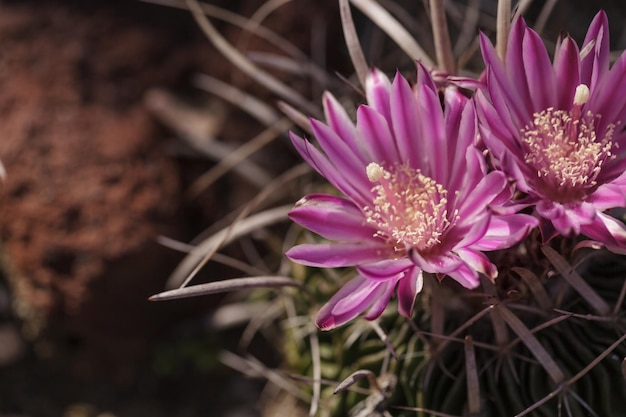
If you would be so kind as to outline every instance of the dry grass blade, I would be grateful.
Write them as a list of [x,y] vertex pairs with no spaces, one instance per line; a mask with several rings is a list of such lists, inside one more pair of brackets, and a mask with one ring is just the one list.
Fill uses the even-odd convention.
[[529,9],[533,2],[533,0],[520,0],[517,4],[515,8],[513,19],[514,19],[525,14],[528,9]]
[[468,335],[465,339],[464,349],[465,353],[465,360],[467,380],[467,387],[468,409],[471,416],[480,416],[480,389],[475,352],[472,337]]
[[613,316],[617,316],[622,307],[622,305],[626,296],[626,280],[625,280],[619,295],[616,303],[613,309]]
[[599,315],[605,315],[609,314],[611,310],[609,305],[595,292],[562,256],[549,246],[543,246],[541,249],[545,256],[561,275],[587,302]]
[[[223,116],[219,110],[212,112],[203,111],[193,108],[179,100],[171,94],[159,89],[154,89],[147,92],[144,99],[146,106],[162,123],[175,132],[177,136],[193,149],[212,160],[219,161],[227,157],[234,151],[233,147],[217,140],[214,135],[221,129]],[[270,174],[249,159],[235,167],[235,172],[252,184],[261,187],[271,180]]]
[[552,12],[558,0],[547,0],[544,5],[534,25],[534,29],[537,33],[541,34],[547,23],[548,19]]
[[350,8],[349,0],[339,0],[339,5],[342,23],[343,32],[350,57],[360,83],[363,88],[365,87],[367,78],[369,71],[368,67],[356,30]]
[[375,387],[377,386],[376,375],[370,370],[365,369],[361,369],[354,372],[347,377],[341,382],[337,386],[334,390],[332,394],[337,394],[343,392],[357,382],[363,379],[367,378],[370,384],[370,386]]
[[310,337],[311,347],[310,351],[312,360],[313,374],[313,396],[310,403],[309,416],[314,417],[317,413],[319,406],[321,391],[321,360],[318,335],[316,331],[310,331]]
[[440,69],[449,74],[455,74],[456,72],[447,22],[445,6],[445,0],[430,0],[430,15],[434,42],[437,60]]
[[[499,310],[494,308],[491,308],[490,312],[492,327],[494,331],[496,342],[498,346],[503,346],[507,344],[509,339],[507,329]],[[481,283],[484,290],[491,298],[493,302],[498,299],[497,290],[494,284],[490,279],[483,275],[481,277]]]
[[399,359],[399,358],[393,346],[389,340],[388,336],[383,330],[378,323],[374,321],[371,321],[367,323],[372,327],[379,337],[383,342],[387,348],[390,354],[397,360]]
[[434,63],[415,39],[408,33],[404,27],[379,4],[374,0],[350,0],[352,4],[367,16],[389,36],[395,41],[398,45],[409,57],[420,61],[426,66],[430,68],[436,67]]
[[530,331],[522,321],[518,317],[502,304],[495,304],[494,309],[498,310],[502,317],[513,331],[517,334],[524,344],[532,353],[546,371],[555,384],[560,384],[564,378],[564,374],[555,361],[539,341]]
[[291,120],[299,127],[304,131],[312,135],[313,134],[311,125],[309,117],[283,101],[279,101],[276,106]]
[[499,58],[504,61],[506,53],[508,39],[511,23],[511,0],[498,0],[497,17],[496,47]]
[[518,267],[514,267],[510,270],[521,277],[524,282],[528,287],[539,305],[543,310],[549,310],[552,306],[552,302],[550,297],[547,293],[541,282],[537,276],[533,273],[527,269]]
[[187,287],[179,288],[163,292],[149,297],[149,301],[161,301],[207,295],[248,289],[261,288],[286,287],[287,286],[298,287],[303,290],[307,290],[299,282],[287,277],[269,276],[254,276],[256,277],[235,278]]
[[197,0],[185,0],[196,21],[207,37],[222,54],[241,71],[265,87],[285,100],[303,109],[308,113],[319,117],[319,112],[318,108],[308,101],[297,92],[269,74],[257,66],[234,47],[221,35],[205,14],[200,4]]
[[266,379],[285,391],[306,402],[310,401],[310,396],[303,391],[297,389],[292,380],[269,368],[254,358],[243,358],[228,351],[222,351],[219,355],[219,359],[223,364],[244,374],[253,377],[260,377]]
[[[303,52],[294,45],[267,28],[261,26],[255,29],[255,35],[261,38],[292,56],[296,57],[300,59],[307,60],[308,58]],[[249,19],[225,9],[206,3],[201,5],[203,12],[210,16],[246,30],[248,26]],[[181,9],[187,9],[185,0],[138,0],[148,3]]]
[[480,6],[481,0],[469,0],[466,10],[461,19],[462,23],[459,35],[453,49],[453,53],[457,55],[463,54],[470,49],[470,46],[476,36],[480,15]]
[[286,221],[288,212],[292,209],[293,205],[283,206],[261,212],[240,221],[216,233],[198,245],[184,258],[171,275],[166,285],[166,288],[175,288],[181,286],[185,286],[191,279],[206,256],[218,250],[221,246],[226,244],[241,236],[263,227],[282,221]]
[[189,188],[188,193],[191,197],[197,197],[201,192],[209,187],[216,181],[232,169],[242,163],[250,156],[261,148],[275,140],[278,135],[282,134],[290,128],[293,124],[288,120],[283,118],[274,125],[268,128],[235,150],[208,171],[196,179]]
[[[252,61],[265,67],[279,70],[294,75],[301,76],[303,75],[310,76],[320,85],[329,85],[332,81],[328,74],[318,66],[308,62],[291,58],[273,53],[256,51],[251,51],[246,54]],[[314,97],[318,97],[316,94]]]
[[262,27],[262,23],[269,15],[282,6],[292,1],[293,0],[267,0],[261,5],[248,20],[244,28],[244,35],[241,40],[237,45],[239,50],[246,50],[250,37],[245,35],[246,33],[253,35]]
[[198,88],[216,95],[247,112],[250,115],[266,126],[270,126],[281,118],[274,109],[260,100],[253,96],[248,94],[233,86],[220,80],[205,74],[196,74],[193,79],[193,84]]

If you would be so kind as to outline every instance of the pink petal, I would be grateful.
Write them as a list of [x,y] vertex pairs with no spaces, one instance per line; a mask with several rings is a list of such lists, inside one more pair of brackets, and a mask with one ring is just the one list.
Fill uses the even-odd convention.
[[365,88],[368,105],[382,115],[387,121],[391,121],[390,97],[391,83],[387,77],[382,72],[377,69],[373,69],[367,78]]
[[381,285],[383,291],[379,294],[374,302],[364,317],[367,320],[374,320],[381,315],[388,304],[395,291],[396,287],[396,280],[390,280]]
[[516,91],[526,105],[524,109],[525,112],[532,113],[533,109],[528,105],[532,103],[531,98],[531,90],[534,90],[534,86],[528,84],[526,62],[527,57],[524,54],[523,46],[529,29],[522,17],[517,17],[511,26],[505,59],[506,71],[511,75],[511,82],[515,87]]
[[382,165],[391,165],[395,162],[400,160],[396,144],[386,119],[372,108],[365,106],[360,106],[357,111],[357,131],[370,158],[370,162],[376,162]]
[[[621,187],[613,182],[611,183],[601,185],[596,191],[587,198],[587,202],[591,203],[599,211],[605,211],[605,210],[617,207],[626,207],[626,188],[622,185]],[[622,175],[626,178],[626,172]]]
[[397,73],[392,85],[391,94],[391,114],[392,126],[398,149],[402,162],[408,163],[411,167],[424,169],[424,175],[430,176],[430,172],[426,172],[429,166],[427,161],[422,160],[418,148],[420,138],[415,136],[420,130],[418,123],[417,103],[413,96],[412,90],[406,79]]
[[580,74],[579,51],[577,46],[573,39],[566,37],[563,42],[556,55],[554,61],[554,66],[556,85],[557,97],[557,109],[570,109],[572,105],[576,88],[581,83]]
[[466,288],[470,289],[474,289],[478,286],[480,282],[479,277],[477,272],[471,268],[465,263],[462,263],[455,269],[446,274]]
[[542,40],[537,33],[527,28],[522,46],[528,87],[532,87],[532,93],[530,96],[534,111],[539,111],[556,105],[556,95],[554,74],[548,53]]
[[301,199],[293,210],[289,213],[289,217],[295,222],[317,234],[327,239],[342,241],[353,241],[374,240],[376,229],[368,225],[360,209],[350,201],[343,198],[322,194],[312,194]]
[[408,318],[412,317],[415,302],[417,294],[421,292],[423,288],[423,275],[421,269],[414,267],[406,271],[405,276],[399,281],[397,290],[398,298],[398,310],[400,314]]
[[489,93],[496,108],[500,111],[508,111],[515,117],[515,121],[526,119],[529,114],[529,110],[526,105],[526,103],[518,93],[516,88],[509,88],[512,82],[508,76],[504,66],[491,43],[485,35],[480,33],[480,41],[483,58],[487,67],[487,84]]
[[424,257],[416,250],[411,250],[409,254],[410,259],[420,268],[424,271],[429,273],[446,274],[460,267],[464,262],[455,255],[449,252],[444,254],[435,255],[431,255]]
[[480,182],[471,189],[465,190],[467,195],[461,195],[462,204],[459,208],[459,218],[471,221],[477,216],[482,216],[492,202],[508,185],[508,181],[506,176],[503,172],[497,171],[493,171],[480,179]]
[[534,228],[538,226],[538,219],[532,216],[524,214],[513,214],[509,215],[491,215],[489,227],[484,236],[481,240],[473,244],[472,248],[476,250],[490,251],[494,250],[505,249],[513,246],[523,240],[530,232]]
[[373,263],[358,266],[357,269],[361,276],[373,280],[386,280],[395,279],[403,275],[407,269],[413,267],[413,263],[406,257],[404,258],[383,260]]
[[356,138],[356,129],[353,123],[350,119],[345,110],[332,94],[326,92],[323,96],[323,104],[326,120],[329,126],[341,139],[348,147],[354,155],[361,159],[361,162],[365,164],[372,162],[364,158]]
[[626,227],[623,223],[608,215],[603,213],[597,213],[597,214],[592,223],[581,226],[581,232],[590,238],[610,246],[616,246],[622,250],[626,249]]
[[[440,183],[447,181],[449,167],[444,163],[448,161],[447,148],[449,140],[446,135],[444,123],[444,116],[438,94],[426,85],[418,85],[417,88],[416,100],[418,104],[419,114],[419,133],[412,139],[420,144],[420,152],[421,161],[419,166],[425,174]],[[456,134],[450,138],[456,138]],[[454,142],[449,144],[454,146]]]
[[294,247],[287,251],[285,255],[291,260],[306,266],[323,267],[337,267],[352,266],[367,263],[372,263],[390,257],[394,253],[388,246],[357,243],[321,243],[319,244],[302,244]]
[[355,150],[350,148],[331,128],[316,120],[312,119],[311,126],[314,134],[321,147],[335,167],[340,167],[342,173],[345,178],[349,178],[349,181],[362,190],[368,190],[372,187],[366,175],[366,169],[367,164],[362,156],[354,152]]
[[497,269],[482,252],[474,250],[468,249],[459,249],[455,250],[456,254],[472,268],[473,270],[478,271],[485,275],[492,280],[493,280],[497,277],[498,273]]
[[584,57],[581,62],[581,82],[585,84],[592,89],[596,86],[597,80],[602,78],[608,70],[609,66],[609,58],[610,48],[609,41],[608,20],[604,11],[600,11],[596,15],[590,25],[583,44],[584,50],[590,42],[595,42],[591,52]]
[[368,308],[385,290],[385,284],[381,283],[373,282],[361,277],[356,277],[345,284],[339,289],[319,311],[315,320],[318,327],[322,330],[330,330],[347,322],[356,317]]
[[330,183],[344,194],[350,197],[360,204],[364,206],[371,200],[371,194],[369,189],[365,193],[361,188],[356,186],[350,181],[345,179],[343,173],[339,172],[335,166],[316,148],[309,142],[290,132],[290,137],[293,144],[296,149],[305,161],[330,182]]

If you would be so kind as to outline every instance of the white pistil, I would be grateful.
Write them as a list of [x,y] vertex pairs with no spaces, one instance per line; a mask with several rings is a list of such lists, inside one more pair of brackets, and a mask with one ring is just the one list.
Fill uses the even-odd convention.
[[575,93],[573,104],[576,106],[581,106],[587,103],[590,93],[588,86],[587,87],[585,84],[581,84],[577,86]]
[[371,162],[366,168],[366,172],[367,176],[371,183],[372,182],[377,182],[381,179],[382,179],[385,173],[385,170],[378,164],[374,162]]

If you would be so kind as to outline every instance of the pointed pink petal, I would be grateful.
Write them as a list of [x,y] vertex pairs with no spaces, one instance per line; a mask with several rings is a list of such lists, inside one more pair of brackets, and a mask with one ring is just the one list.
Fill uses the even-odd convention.
[[599,80],[597,87],[591,91],[591,95],[587,104],[586,109],[594,113],[602,116],[596,127],[596,131],[603,135],[609,123],[623,122],[626,117],[626,103],[622,100],[615,100],[615,97],[623,97],[626,93],[626,55],[622,53],[606,76]]
[[343,324],[351,320],[356,317],[364,311],[378,298],[385,288],[384,284],[373,282],[361,277],[356,277],[345,284],[338,290],[320,310],[317,315],[315,320],[318,327],[322,330],[330,330]]
[[382,115],[390,123],[391,119],[390,98],[391,84],[387,76],[377,69],[373,69],[367,78],[365,88],[368,105]]
[[495,107],[500,111],[507,111],[511,113],[515,121],[526,119],[530,111],[527,107],[523,99],[518,93],[516,88],[510,88],[511,82],[504,67],[493,46],[485,35],[480,33],[480,41],[483,58],[487,67],[487,84],[489,93]]
[[[599,211],[605,211],[605,210],[617,207],[626,207],[626,188],[622,185],[618,185],[613,182],[611,183],[601,185],[596,191],[587,198],[587,202],[591,203]],[[626,175],[622,176],[626,177]]]
[[505,60],[506,70],[510,75],[512,84],[525,105],[524,111],[531,114],[533,110],[529,105],[532,103],[531,98],[531,91],[534,91],[534,86],[528,84],[527,75],[526,60],[528,57],[524,55],[524,50],[523,46],[528,35],[527,32],[530,30],[522,17],[517,17],[512,24],[508,42]]
[[398,300],[398,312],[402,315],[408,318],[412,317],[415,302],[417,294],[421,292],[423,288],[423,275],[421,269],[414,267],[406,271],[405,276],[399,281],[397,290]]
[[407,269],[413,267],[413,263],[406,257],[405,258],[393,259],[388,259],[369,264],[361,265],[357,267],[358,272],[364,277],[373,280],[385,280],[394,279],[402,276]]
[[364,216],[360,209],[347,199],[323,194],[312,194],[301,199],[293,210],[289,213],[289,217],[295,222],[317,234],[329,240],[346,241],[354,241],[373,240],[377,230],[368,225]]
[[381,285],[383,291],[378,294],[376,299],[372,305],[369,309],[364,317],[367,320],[374,320],[382,314],[389,302],[394,293],[396,288],[396,284],[397,280],[389,280]]
[[292,143],[303,159],[332,184],[336,188],[346,195],[350,197],[358,203],[364,206],[371,200],[371,193],[369,189],[365,192],[344,178],[343,173],[340,173],[334,165],[316,148],[309,142],[290,132],[290,136]]
[[345,110],[332,94],[326,92],[323,96],[323,105],[326,119],[330,128],[335,132],[348,147],[354,155],[358,157],[361,161],[361,162],[366,164],[372,162],[365,159],[356,138],[356,129],[353,122],[350,119]]
[[[421,122],[417,126],[419,130],[414,132],[413,141],[419,142],[420,148],[419,152],[421,159],[419,167],[424,173],[439,183],[447,183],[448,172],[449,168],[446,163],[449,160],[447,154],[447,140],[444,122],[444,115],[438,94],[426,85],[418,86],[415,100],[418,103],[419,115],[413,116]],[[458,133],[451,137],[455,139]]]
[[623,223],[608,215],[603,213],[598,213],[592,223],[581,226],[581,232],[590,238],[610,246],[617,246],[623,250],[626,249],[626,227]]
[[566,36],[554,59],[554,66],[556,85],[557,97],[557,109],[570,109],[572,105],[576,88],[581,83],[580,74],[579,51],[577,46],[572,38]]
[[476,216],[483,215],[487,208],[492,202],[508,185],[508,181],[506,176],[503,172],[497,171],[493,171],[480,179],[480,182],[471,189],[464,190],[465,192],[459,197],[462,201],[458,214],[461,219],[465,219],[472,221]]
[[312,119],[311,126],[314,134],[321,147],[335,167],[340,168],[342,175],[358,188],[365,191],[371,189],[371,185],[366,175],[366,169],[367,163],[364,162],[362,155],[354,153],[352,149],[329,127],[319,121]]
[[455,251],[458,256],[470,266],[473,270],[478,271],[493,280],[497,277],[498,273],[496,266],[492,263],[489,260],[482,252],[474,250],[468,249],[457,249]]
[[476,250],[488,251],[506,249],[515,245],[524,239],[530,232],[534,228],[538,226],[538,219],[532,216],[524,214],[514,214],[510,215],[491,215],[489,227],[484,236],[481,240],[473,244],[472,248]]
[[547,51],[543,42],[537,33],[530,29],[527,29],[524,37],[524,41],[522,47],[526,74],[528,86],[532,87],[532,93],[530,96],[534,111],[540,111],[550,107],[556,106],[556,96],[554,72]]
[[400,160],[394,139],[386,119],[372,108],[365,106],[360,106],[357,111],[357,131],[363,142],[363,145],[370,157],[370,162],[376,162],[382,165],[391,165],[395,162]]
[[539,215],[550,220],[557,231],[564,236],[575,236],[579,234],[581,230],[581,225],[593,222],[597,212],[591,203],[583,202],[574,207],[565,206],[558,203],[542,201],[537,204],[536,209]]
[[416,137],[416,133],[420,131],[418,121],[417,104],[407,80],[398,73],[397,73],[392,84],[391,95],[391,114],[392,126],[398,149],[401,158],[401,162],[406,162],[413,168],[420,168],[424,169],[424,175],[430,176],[430,172],[427,172],[428,166],[428,162],[421,159],[423,155],[418,149],[421,138]]
[[409,254],[410,259],[420,268],[424,271],[429,273],[446,274],[460,267],[460,265],[464,263],[460,258],[450,252],[438,255],[431,255],[427,257],[423,257],[417,250],[411,250]]
[[585,49],[591,41],[595,43],[591,51],[581,60],[581,82],[585,84],[593,90],[596,85],[598,79],[601,79],[609,69],[609,58],[610,48],[609,41],[608,20],[604,11],[600,11],[594,18],[590,25],[581,49]]
[[318,267],[341,267],[359,265],[365,263],[372,263],[389,257],[393,254],[392,250],[386,246],[382,245],[377,246],[372,244],[352,243],[322,243],[318,244],[302,244],[294,247],[287,251],[285,255],[291,260],[302,265]]
[[478,286],[480,282],[479,277],[477,272],[471,268],[465,263],[462,263],[455,269],[446,274],[453,279],[466,288],[470,289],[474,289]]

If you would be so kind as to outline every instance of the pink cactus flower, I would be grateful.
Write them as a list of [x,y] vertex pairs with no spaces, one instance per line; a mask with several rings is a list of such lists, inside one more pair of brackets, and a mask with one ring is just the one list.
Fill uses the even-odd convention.
[[327,239],[327,243],[297,245],[286,253],[295,262],[314,267],[337,267],[356,266],[358,275],[343,286],[321,309],[316,320],[318,327],[327,330],[343,324],[366,311],[365,319],[375,319],[382,313],[393,295],[397,293],[399,313],[411,318],[416,296],[423,287],[423,272],[450,277],[466,288],[477,287],[480,273],[494,279],[497,275],[496,268],[481,251],[509,248],[520,241],[537,223],[535,218],[521,214],[498,215],[496,208],[510,200],[512,190],[503,172],[489,172],[482,153],[473,145],[478,135],[475,109],[471,101],[455,90],[447,89],[443,95],[443,107],[435,84],[426,69],[418,65],[417,82],[413,90],[407,80],[397,73],[392,84],[381,72],[374,70],[366,81],[367,104],[358,108],[355,125],[333,96],[326,92],[323,101],[327,124],[311,119],[312,129],[322,150],[292,133],[292,141],[303,158],[342,193],[343,197],[321,194],[309,195],[300,200],[289,215],[294,221]]
[[519,17],[513,24],[504,61],[500,60],[490,42],[483,36],[481,40],[482,53],[486,64],[486,87],[475,94],[482,139],[494,157],[497,167],[515,180],[517,189],[525,195],[516,202],[516,207],[531,206],[542,220],[541,228],[545,241],[557,235],[576,236],[580,233],[615,250],[623,251],[626,247],[626,229],[622,223],[605,212],[609,209],[626,206],[626,134],[623,123],[626,117],[626,55],[622,54],[610,69],[609,62],[609,35],[607,18],[604,12],[599,12],[589,28],[581,50],[569,36],[558,43],[553,64],[540,37]]

